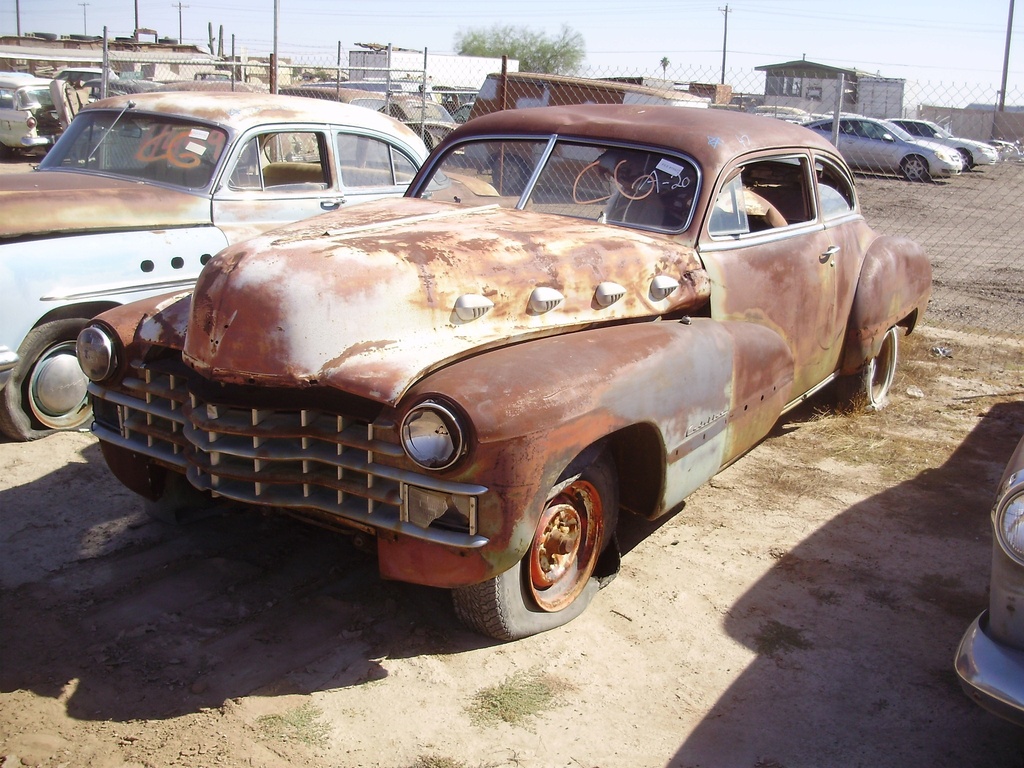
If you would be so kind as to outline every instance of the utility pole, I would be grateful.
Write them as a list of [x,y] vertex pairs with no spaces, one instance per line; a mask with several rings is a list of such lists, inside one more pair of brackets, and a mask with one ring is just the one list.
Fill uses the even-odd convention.
[[85,2],[78,3],[83,9],[83,34],[86,35],[88,34],[87,27],[87,16],[86,7],[90,4]]
[[182,9],[191,7],[180,2],[176,4],[172,4],[172,7],[176,7],[178,9],[179,21],[179,34],[178,39],[179,43],[183,43],[182,22]]
[[1014,10],[1014,0],[1010,0],[1009,7],[1009,16],[1008,16],[1004,57],[1002,72],[1001,87],[999,93],[997,111],[1002,112],[1005,110],[1005,101],[1007,85],[1008,69],[1009,58]]
[[724,8],[719,8],[719,12],[723,12],[724,18],[723,48],[722,55],[721,84],[725,84],[726,57],[727,47],[728,19],[728,14],[731,12],[727,3]]

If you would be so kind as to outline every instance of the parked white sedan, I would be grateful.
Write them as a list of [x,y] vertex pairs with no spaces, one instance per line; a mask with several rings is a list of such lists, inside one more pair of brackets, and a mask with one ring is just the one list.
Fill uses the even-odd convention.
[[4,176],[0,191],[0,284],[5,288],[0,308],[0,346],[15,351],[19,359],[0,395],[0,430],[15,440],[35,439],[57,429],[79,429],[91,419],[85,380],[75,357],[75,338],[91,317],[115,306],[138,299],[192,286],[204,264],[225,246],[293,221],[367,201],[402,194],[427,155],[423,141],[397,120],[361,107],[268,94],[167,92],[123,96],[95,102],[83,108],[35,171]]
[[984,142],[958,137],[931,121],[915,119],[892,119],[891,122],[906,131],[917,139],[927,139],[941,144],[957,151],[962,157],[964,170],[968,170],[977,165],[988,165],[995,164],[999,158],[996,148]]
[[[946,177],[959,174],[964,166],[959,153],[944,146],[924,139],[916,139],[902,129],[890,122],[871,118],[850,116],[840,118],[838,148],[846,161],[854,170],[898,174],[912,181],[926,181],[936,177]],[[807,127],[831,139],[833,122],[831,118],[809,122]]]

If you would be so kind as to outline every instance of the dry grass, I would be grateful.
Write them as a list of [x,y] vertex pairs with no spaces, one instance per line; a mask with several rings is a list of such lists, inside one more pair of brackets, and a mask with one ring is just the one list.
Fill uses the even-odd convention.
[[257,730],[264,739],[287,742],[298,742],[309,746],[322,748],[326,746],[329,732],[329,725],[321,719],[323,712],[312,703],[307,703],[282,713],[262,716],[256,722]]
[[498,685],[481,690],[474,696],[472,704],[468,709],[471,718],[476,722],[485,724],[489,723],[504,722],[515,725],[523,723],[531,717],[552,707],[556,702],[558,693],[566,688],[565,683],[545,673],[537,672],[522,672],[508,678]]

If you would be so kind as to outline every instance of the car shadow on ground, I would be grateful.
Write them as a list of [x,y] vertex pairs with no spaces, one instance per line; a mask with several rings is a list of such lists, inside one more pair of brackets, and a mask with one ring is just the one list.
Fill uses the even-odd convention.
[[378,659],[454,653],[490,643],[457,627],[447,591],[385,581],[378,576],[375,558],[356,549],[348,538],[281,515],[249,510],[231,512],[177,527],[150,520],[140,509],[139,500],[110,476],[95,443],[80,451],[85,462],[70,463],[35,482],[0,492],[0,509],[5,510],[2,544],[4,587],[0,595],[0,692],[27,690],[63,703],[69,716],[87,720],[163,719],[222,705],[226,700],[247,695],[286,695],[361,684],[387,676]]
[[[758,655],[710,709],[667,764],[675,768],[698,766],[777,766],[876,765],[879,746],[884,745],[888,765],[1020,766],[1024,752],[1024,732],[977,707],[961,691],[953,667],[954,652],[969,623],[985,607],[990,562],[966,558],[963,552],[987,553],[989,514],[999,476],[1024,429],[1024,402],[995,404],[942,466],[929,470],[850,507],[778,559],[775,565],[728,610],[723,623],[728,634]],[[822,733],[831,747],[822,750]],[[951,731],[948,722],[963,724]]]

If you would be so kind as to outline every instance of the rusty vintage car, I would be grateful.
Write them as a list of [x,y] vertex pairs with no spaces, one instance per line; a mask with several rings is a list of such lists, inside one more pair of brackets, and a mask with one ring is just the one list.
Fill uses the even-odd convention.
[[290,222],[360,202],[402,195],[427,154],[423,142],[396,120],[355,107],[265,94],[221,93],[142,93],[94,102],[81,111],[35,171],[5,176],[0,184],[0,282],[7,293],[0,305],[0,341],[21,357],[0,397],[0,430],[15,440],[35,439],[58,429],[78,429],[90,420],[85,379],[74,356],[75,338],[91,317],[111,307],[193,284],[205,262],[226,245]]
[[382,201],[289,226],[226,249],[207,264],[194,291],[121,307],[99,317],[78,338],[78,356],[89,375],[102,453],[116,476],[164,519],[180,519],[209,496],[262,506],[355,534],[375,546],[382,577],[451,589],[456,613],[469,627],[499,639],[515,639],[562,625],[579,614],[619,566],[615,529],[621,509],[652,519],[679,509],[687,495],[763,438],[786,410],[833,382],[870,408],[884,405],[896,363],[898,337],[918,323],[930,293],[931,267],[923,249],[906,238],[875,234],[861,215],[851,174],[832,146],[801,126],[740,114],[657,106],[583,105],[497,112],[462,125],[432,154],[403,199]]
[[992,511],[993,549],[988,608],[970,626],[962,639],[955,658],[955,667],[964,690],[972,700],[995,714],[1024,727],[1024,612],[1018,604],[1024,594],[1024,437],[1022,437],[1007,465],[999,482]]

